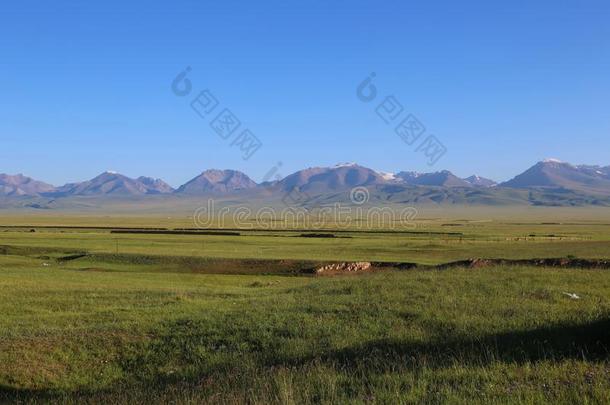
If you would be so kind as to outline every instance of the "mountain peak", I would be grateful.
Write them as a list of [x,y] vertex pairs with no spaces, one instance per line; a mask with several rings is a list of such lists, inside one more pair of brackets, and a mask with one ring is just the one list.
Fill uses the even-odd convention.
[[281,189],[288,192],[297,188],[304,191],[319,192],[337,191],[351,188],[359,186],[367,186],[377,184],[385,184],[386,182],[380,174],[373,170],[354,163],[345,163],[330,167],[316,167],[298,171],[282,179],[278,184]]
[[123,177],[127,177],[115,171],[105,171],[93,178],[108,178]]
[[133,196],[151,194],[161,194],[173,192],[172,188],[160,179],[154,179],[143,177],[137,179],[133,179],[113,171],[106,171],[92,179],[77,183],[67,184],[54,190],[54,194],[58,196],[70,196],[74,195],[83,196]]
[[11,175],[5,174],[0,174],[0,195],[11,196],[37,196],[54,190],[53,186],[49,184],[35,180],[22,174]]
[[610,178],[599,167],[585,166],[574,166],[568,163],[555,160],[548,160],[540,162],[517,176],[511,180],[501,184],[502,187],[521,188],[535,188],[539,187],[546,188],[564,189],[596,195],[602,194],[605,195],[610,194]]
[[477,175],[473,175],[471,176],[464,179],[464,180],[474,186],[481,187],[493,187],[497,185],[498,184],[494,181]]
[[545,159],[538,163],[538,165],[543,166],[560,167],[564,167],[577,168],[577,167],[567,162],[552,158],[547,158],[549,159]]
[[430,186],[453,187],[471,187],[472,185],[468,182],[455,176],[453,173],[447,170],[442,170],[442,171],[431,173],[403,172],[398,173],[396,176],[406,183],[411,185]]
[[150,177],[144,176],[140,176],[135,180],[145,185],[148,189],[148,194],[162,194],[171,193],[175,190],[171,186],[161,179],[157,178],[157,179]]
[[396,175],[395,173],[385,172],[376,172],[386,181],[392,181],[396,180]]
[[208,192],[215,193],[229,193],[241,190],[254,188],[258,185],[245,174],[239,171],[233,170],[208,169],[204,171],[199,175],[180,187],[177,191],[177,193],[193,195],[200,195]]
[[353,162],[345,162],[343,163],[339,163],[333,166],[333,168],[351,167],[354,167],[359,166],[357,163]]

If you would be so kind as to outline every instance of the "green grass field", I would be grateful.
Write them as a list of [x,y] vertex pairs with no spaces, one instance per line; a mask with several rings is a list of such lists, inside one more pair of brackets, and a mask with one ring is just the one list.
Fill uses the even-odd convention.
[[[113,234],[109,229],[61,228],[57,226],[189,227],[188,220],[155,217],[3,216],[0,221],[0,284],[0,402],[127,403],[156,402],[205,403],[610,403],[610,270],[504,266],[473,268],[392,270],[326,277],[282,271],[300,261],[393,261],[435,264],[468,258],[610,258],[610,221],[597,213],[567,210],[560,220],[527,215],[486,218],[483,213],[460,213],[437,219],[421,218],[416,229],[394,229],[391,234],[378,229],[328,229],[336,238],[303,238],[299,229],[240,230],[240,236]],[[576,293],[581,299],[573,299],[564,293]]]

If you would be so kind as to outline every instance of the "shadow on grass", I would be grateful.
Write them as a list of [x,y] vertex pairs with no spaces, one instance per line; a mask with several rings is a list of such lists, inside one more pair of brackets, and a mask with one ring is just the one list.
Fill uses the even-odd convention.
[[370,341],[340,350],[326,349],[320,345],[315,349],[320,351],[308,356],[292,357],[282,347],[290,342],[282,339],[281,331],[271,331],[262,324],[257,330],[252,324],[244,323],[229,333],[218,324],[185,320],[171,323],[163,333],[144,346],[133,347],[120,364],[126,378],[120,385],[98,393],[84,391],[70,392],[56,392],[41,390],[22,390],[0,385],[0,403],[17,400],[46,399],[56,401],[66,397],[77,398],[116,396],[127,389],[135,396],[140,389],[164,390],[168,387],[183,385],[196,387],[203,378],[214,376],[213,380],[231,380],[240,373],[239,383],[246,386],[251,383],[248,375],[272,374],[277,368],[286,367],[299,369],[314,364],[321,364],[348,373],[358,370],[361,377],[405,370],[417,371],[422,368],[442,368],[455,365],[468,366],[484,366],[496,363],[514,364],[535,363],[541,361],[581,360],[593,362],[607,361],[610,357],[610,318],[583,324],[557,325],[529,330],[487,335],[477,338],[446,337],[429,342],[416,342],[385,340]]
[[544,361],[580,360],[597,362],[608,360],[610,356],[610,319],[604,319],[595,322],[577,325],[557,325],[529,330],[487,335],[480,338],[461,338],[449,337],[426,343],[411,343],[402,341],[382,340],[366,342],[360,345],[330,352],[321,359],[350,369],[365,364],[379,371],[395,369],[398,364],[408,367],[415,367],[423,365],[427,367],[444,367],[457,364],[486,366],[491,363],[505,363],[520,364]]
[[[439,337],[428,342],[417,342],[401,340],[373,340],[343,349],[333,349],[330,342],[324,339],[318,340],[308,350],[309,354],[290,349],[292,339],[300,337],[300,332],[283,325],[274,325],[271,329],[268,324],[244,321],[240,322],[225,320],[218,324],[186,320],[173,323],[167,330],[167,334],[160,336],[147,346],[133,352],[134,356],[127,356],[122,363],[125,375],[133,376],[136,380],[160,383],[171,383],[177,381],[199,380],[202,375],[218,375],[248,368],[262,371],[280,367],[301,367],[313,364],[321,364],[347,371],[359,369],[372,374],[395,370],[417,370],[421,368],[441,368],[454,365],[485,366],[494,363],[522,364],[528,362],[573,360],[604,361],[610,358],[610,318],[583,324],[563,324],[528,330],[486,335],[478,338],[454,336]],[[171,375],[159,371],[172,370]]]

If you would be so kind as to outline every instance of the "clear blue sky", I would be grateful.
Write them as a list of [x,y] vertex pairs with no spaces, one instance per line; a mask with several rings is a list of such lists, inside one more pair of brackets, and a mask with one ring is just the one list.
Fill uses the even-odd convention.
[[[180,185],[206,168],[231,168],[242,170],[258,181],[277,161],[283,162],[282,175],[306,167],[353,161],[383,171],[415,170],[430,171],[424,156],[405,144],[375,115],[374,106],[360,102],[355,95],[356,86],[372,71],[381,95],[393,95],[447,146],[448,152],[432,170],[448,168],[463,177],[475,173],[503,181],[548,156],[576,163],[610,164],[610,3],[606,1],[424,1],[222,1],[178,2],[5,2],[0,13],[0,137],[0,172],[25,174],[55,184],[88,179],[105,170],[115,170],[131,176],[146,175],[165,178],[172,185]],[[219,137],[189,106],[189,97],[177,98],[170,90],[171,81],[187,65],[195,92],[208,87],[264,144],[249,161],[242,160],[240,152]]]

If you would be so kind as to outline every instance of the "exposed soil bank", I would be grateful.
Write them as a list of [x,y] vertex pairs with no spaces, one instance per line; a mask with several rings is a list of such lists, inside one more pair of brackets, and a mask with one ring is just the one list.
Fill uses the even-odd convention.
[[320,275],[353,274],[386,270],[401,270],[420,269],[441,270],[455,268],[482,268],[498,266],[531,266],[535,267],[585,269],[610,269],[610,259],[551,258],[533,259],[493,259],[475,258],[434,265],[426,265],[410,262],[369,262],[292,260],[278,259],[239,259],[181,256],[130,254],[93,253],[65,249],[0,245],[0,255],[26,256],[46,260],[54,260],[60,266],[69,263],[73,266],[82,262],[84,271],[95,263],[117,265],[151,266],[151,271],[188,272],[207,274],[262,274],[295,275]]
[[460,261],[452,262],[435,266],[433,267],[440,269],[458,267],[463,267],[478,268],[502,265],[521,266],[547,267],[568,268],[603,269],[610,269],[610,260],[601,259],[597,260],[591,259],[565,258],[524,259],[485,259],[477,258]]
[[322,275],[327,274],[348,273],[389,269],[408,270],[413,268],[440,270],[454,268],[481,268],[499,266],[525,266],[542,267],[565,268],[598,269],[610,269],[610,260],[595,260],[571,258],[520,259],[519,260],[505,259],[490,259],[474,258],[471,259],[452,262],[436,265],[421,265],[416,263],[402,262],[357,262],[353,263],[345,262],[332,264],[323,266],[316,269],[315,274]]

